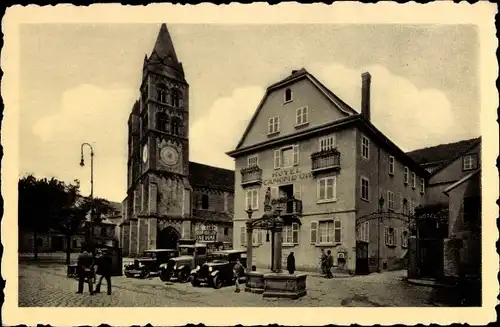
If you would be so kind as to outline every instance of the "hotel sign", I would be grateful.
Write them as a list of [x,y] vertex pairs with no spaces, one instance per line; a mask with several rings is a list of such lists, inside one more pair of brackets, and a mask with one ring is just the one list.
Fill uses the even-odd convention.
[[270,185],[287,183],[292,182],[299,180],[311,178],[313,176],[311,172],[305,173],[300,170],[300,168],[295,168],[291,169],[273,172],[270,179],[263,179],[263,185]]

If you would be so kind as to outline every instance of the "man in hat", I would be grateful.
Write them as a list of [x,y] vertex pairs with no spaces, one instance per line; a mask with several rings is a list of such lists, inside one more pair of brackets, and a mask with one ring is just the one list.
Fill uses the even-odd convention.
[[97,284],[95,292],[100,294],[100,289],[103,279],[106,279],[107,289],[107,294],[111,296],[111,281],[112,263],[112,259],[108,249],[103,249],[102,254],[98,260],[97,265],[97,272],[100,276]]

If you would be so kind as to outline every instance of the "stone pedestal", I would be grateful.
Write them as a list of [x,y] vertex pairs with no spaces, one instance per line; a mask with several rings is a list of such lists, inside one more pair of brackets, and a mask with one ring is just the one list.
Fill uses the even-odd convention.
[[246,273],[247,279],[245,289],[246,292],[261,294],[264,292],[264,288],[265,284],[264,279],[264,273],[253,271]]
[[296,299],[306,295],[307,294],[306,287],[306,274],[287,274],[272,273],[268,274],[264,274],[264,288],[263,297],[268,298],[285,298]]

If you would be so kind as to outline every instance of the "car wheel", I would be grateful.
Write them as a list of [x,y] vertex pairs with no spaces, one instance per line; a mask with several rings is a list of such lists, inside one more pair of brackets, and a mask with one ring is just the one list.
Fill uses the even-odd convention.
[[191,279],[191,283],[193,287],[198,287],[200,286],[200,282],[196,277],[192,277]]
[[169,281],[170,279],[170,275],[169,273],[165,271],[161,271],[160,274],[160,279],[165,282]]
[[183,271],[180,271],[178,274],[178,281],[182,283],[186,282],[187,278],[187,274]]
[[150,275],[150,274],[149,270],[145,269],[141,272],[140,277],[144,279],[145,279],[149,277]]
[[223,284],[221,279],[217,276],[216,275],[213,279],[212,285],[214,287],[212,288],[219,289],[221,288]]
[[125,271],[125,276],[129,278],[133,277],[133,274],[126,272]]

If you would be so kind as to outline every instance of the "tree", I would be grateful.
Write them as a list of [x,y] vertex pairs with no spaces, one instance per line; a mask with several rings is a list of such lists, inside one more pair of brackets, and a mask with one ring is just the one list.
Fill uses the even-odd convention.
[[78,190],[78,185],[69,185],[54,178],[49,180],[46,178],[38,179],[30,174],[20,179],[18,183],[19,200],[18,201],[18,216],[19,230],[28,231],[32,232],[34,237],[34,253],[35,259],[38,259],[38,250],[39,246],[38,237],[41,233],[47,232],[54,227],[54,217],[58,216],[62,209],[72,206],[73,202],[73,198],[69,191],[71,189]]

